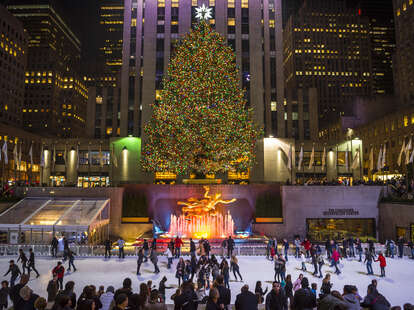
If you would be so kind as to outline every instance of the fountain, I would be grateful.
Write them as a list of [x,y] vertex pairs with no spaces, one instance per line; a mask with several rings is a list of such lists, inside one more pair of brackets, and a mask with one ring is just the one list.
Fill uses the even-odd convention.
[[221,206],[232,203],[236,201],[236,199],[226,200],[221,199],[221,193],[216,193],[213,197],[209,195],[209,186],[204,186],[205,191],[203,199],[190,198],[185,201],[180,201],[176,204],[183,206],[181,210],[183,214],[176,216],[178,215],[171,214],[170,219],[170,226],[168,234],[166,236],[171,237],[176,236],[180,236],[184,238],[223,238],[234,234],[234,221],[229,211],[225,212]]

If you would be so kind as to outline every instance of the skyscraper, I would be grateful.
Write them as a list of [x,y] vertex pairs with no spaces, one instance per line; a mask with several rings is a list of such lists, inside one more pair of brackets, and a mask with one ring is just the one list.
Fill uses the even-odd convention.
[[291,16],[284,30],[284,74],[288,92],[294,92],[298,88],[308,88],[315,87],[318,92],[320,126],[324,125],[338,116],[352,113],[351,99],[356,96],[372,95],[371,56],[368,18],[361,16],[355,8],[348,8],[344,0],[314,0],[306,1],[297,13]]
[[87,96],[87,90],[79,75],[81,47],[80,41],[53,7],[48,0],[34,1],[26,0],[23,4],[10,5],[6,8],[22,22],[29,36],[28,47],[28,62],[24,80],[26,87],[23,114],[24,126],[27,130],[40,133],[44,135],[68,137],[82,135],[85,127]]
[[119,0],[100,0],[99,16],[102,33],[102,39],[100,49],[100,55],[106,65],[110,67],[111,71],[115,73],[120,70],[122,63],[122,56],[123,22],[124,10],[123,1]]
[[28,38],[20,21],[7,11],[4,7],[0,5],[0,68],[0,119],[2,123],[19,127],[23,124],[22,113],[25,86],[24,85],[24,77],[27,60],[27,44]]
[[413,40],[414,32],[414,7],[413,0],[393,0],[394,7],[396,38],[396,50],[394,68],[394,75],[397,95],[399,96],[400,100],[403,104],[413,104],[414,96],[414,44]]

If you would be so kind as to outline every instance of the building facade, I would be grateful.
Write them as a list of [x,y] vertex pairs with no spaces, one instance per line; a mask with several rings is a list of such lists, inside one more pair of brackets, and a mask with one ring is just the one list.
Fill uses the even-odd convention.
[[124,11],[123,1],[115,0],[104,0],[99,2],[99,20],[101,28],[103,40],[101,41],[100,50],[100,56],[107,66],[110,67],[112,72],[115,73],[119,71],[122,65],[122,50]]
[[27,63],[27,35],[20,21],[7,11],[6,8],[0,5],[0,93],[0,121],[4,124],[20,127],[23,123],[22,114],[25,87],[24,80],[25,71]]
[[414,34],[414,30],[413,26],[414,22],[414,5],[412,0],[393,0],[394,8],[395,27],[396,35],[396,47],[394,71],[394,75],[396,91],[402,104],[412,104],[414,97],[414,43],[412,39]]
[[26,86],[24,104],[22,111],[25,129],[45,135],[63,137],[80,136],[84,133],[86,114],[87,90],[80,76],[80,65],[81,45],[79,40],[48,1],[28,1],[24,4],[10,5],[6,8],[22,22],[28,34],[28,61],[24,81]]
[[294,91],[298,88],[316,88],[318,95],[318,109],[320,126],[324,126],[339,115],[348,115],[352,113],[352,105],[347,104],[356,96],[372,95],[371,49],[370,49],[369,22],[367,18],[360,15],[358,9],[346,7],[346,1],[340,0],[316,0],[314,1],[306,1],[297,13],[291,16],[284,30],[284,74],[286,88]]

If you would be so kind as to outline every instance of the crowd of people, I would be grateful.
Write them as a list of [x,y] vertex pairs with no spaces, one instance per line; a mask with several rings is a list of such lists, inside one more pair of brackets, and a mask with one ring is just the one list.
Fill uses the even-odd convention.
[[[70,252],[65,253],[63,262],[59,261],[51,270],[51,279],[47,287],[47,299],[40,297],[31,290],[28,283],[32,269],[39,276],[35,266],[35,256],[30,248],[29,260],[23,250],[19,251],[18,263],[22,263],[22,273],[14,260],[10,261],[9,269],[5,275],[11,274],[10,282],[3,280],[0,292],[0,310],[7,309],[9,298],[16,310],[37,309],[70,310],[74,309],[85,310],[166,309],[166,303],[173,303],[176,310],[196,310],[199,304],[204,304],[207,310],[230,309],[232,291],[229,283],[232,271],[235,281],[243,281],[237,257],[233,253],[235,244],[231,236],[222,242],[221,256],[212,254],[208,239],[200,239],[197,244],[190,238],[190,255],[183,257],[182,252],[183,241],[178,237],[171,240],[165,253],[168,269],[175,268],[175,276],[179,285],[167,284],[168,279],[164,276],[156,287],[151,281],[140,284],[138,293],[133,291],[131,278],[125,278],[122,287],[116,290],[111,286],[106,287],[90,285],[84,287],[81,295],[77,297],[74,290],[75,284],[72,280],[64,283],[65,272],[64,261],[69,260],[69,268],[76,270],[70,257],[74,254]],[[352,238],[345,239],[340,243],[333,240],[327,240],[325,245],[326,253],[322,253],[321,245],[296,237],[292,244],[283,238],[278,247],[278,240],[271,238],[267,242],[266,257],[273,262],[275,274],[271,289],[263,289],[261,281],[257,281],[254,291],[244,284],[235,299],[235,309],[240,310],[251,310],[258,309],[258,305],[264,303],[266,310],[282,310],[293,309],[302,310],[314,308],[325,310],[357,310],[365,307],[374,310],[393,309],[385,297],[379,293],[375,278],[368,287],[364,299],[355,285],[344,285],[342,292],[333,289],[330,273],[322,274],[327,260],[339,275],[339,260],[346,258],[354,258],[367,264],[367,274],[372,274],[372,261],[380,262],[381,276],[385,276],[386,257],[403,256],[404,243],[401,238],[393,248],[394,241],[387,241],[385,255],[376,252],[374,243],[369,241],[364,250],[361,240]],[[306,272],[306,265],[310,264],[314,266],[313,276],[324,279],[318,291],[317,283],[310,283],[310,279],[301,273],[295,281],[290,274],[286,274],[286,263],[289,258],[289,248],[293,253],[302,270]],[[141,265],[149,260],[154,264],[154,273],[159,273],[157,253],[157,241],[155,237],[150,243],[146,239],[138,251],[137,272],[139,276]],[[166,290],[177,288],[170,301],[166,300]],[[414,310],[412,304],[405,304],[403,310]],[[125,243],[121,238],[118,242],[118,247],[124,247]],[[119,251],[119,258],[123,259],[123,251]],[[20,275],[20,282],[15,283]],[[111,251],[107,252],[108,259]]]

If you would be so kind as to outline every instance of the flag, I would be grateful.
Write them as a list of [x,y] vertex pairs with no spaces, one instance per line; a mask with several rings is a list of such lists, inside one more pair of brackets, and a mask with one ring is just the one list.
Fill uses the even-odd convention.
[[115,147],[113,146],[111,154],[112,161],[115,168],[119,167],[118,166],[118,163],[117,158],[115,154]]
[[102,168],[104,165],[102,150],[102,145],[100,145],[99,154],[99,163]]
[[301,146],[299,157],[298,168],[298,170],[301,170],[303,159],[303,146]]
[[289,146],[288,159],[288,163],[287,167],[290,171],[292,168],[292,145]]
[[381,144],[379,151],[377,163],[377,169],[379,172],[382,168],[382,146]]
[[56,150],[55,145],[54,143],[53,149],[52,164],[52,170],[56,169],[55,168],[56,156]]
[[78,170],[79,168],[79,145],[77,145],[77,150],[76,148],[77,156],[77,166],[76,166]]
[[20,143],[20,148],[18,158],[18,163],[19,171],[21,166],[22,151],[22,143]]
[[372,171],[374,170],[374,151],[372,146],[371,148],[369,158],[369,170]]
[[347,149],[345,153],[345,165],[347,171],[349,169],[348,158],[348,154],[349,150],[347,145]]
[[397,162],[398,166],[401,166],[401,162],[403,153],[404,153],[406,148],[405,145],[405,139],[404,137],[403,142],[398,158]]
[[90,144],[88,147],[88,165],[90,166],[92,163],[92,156],[90,148]]
[[63,157],[65,165],[66,167],[67,157],[67,146],[65,143],[65,147]]
[[313,145],[312,150],[310,160],[308,167],[309,170],[312,169],[312,168],[314,164],[314,147]]
[[5,164],[8,164],[8,156],[7,151],[8,153],[7,148],[7,142],[5,139],[2,149],[4,156],[4,160]]
[[33,166],[33,143],[32,143],[29,150],[29,156],[30,158],[31,170]]
[[322,171],[325,167],[326,163],[326,149],[325,146],[323,150],[322,161]]
[[353,170],[358,168],[359,162],[359,149],[357,150],[352,163],[351,169],[353,169]]
[[14,165],[16,169],[18,166],[18,145],[16,142],[13,150],[13,155]]
[[381,168],[384,168],[386,164],[386,144],[384,144],[382,155],[382,159]]
[[45,166],[44,152],[43,145],[42,145],[41,149],[41,153],[40,166],[43,167]]
[[405,160],[406,165],[410,164],[409,163],[410,155],[410,151],[412,148],[412,138],[411,136],[406,146],[405,155],[406,162]]

